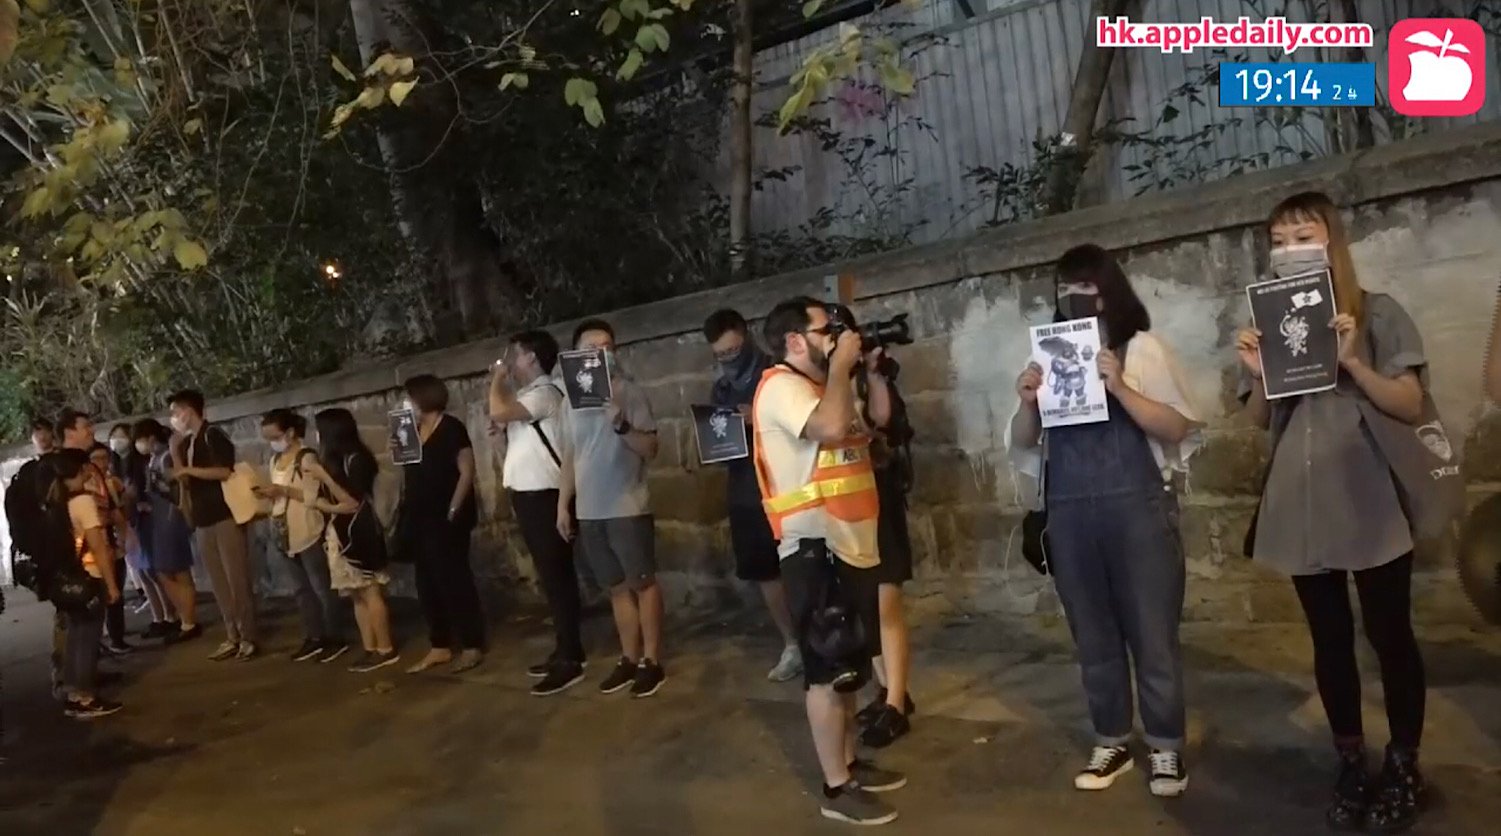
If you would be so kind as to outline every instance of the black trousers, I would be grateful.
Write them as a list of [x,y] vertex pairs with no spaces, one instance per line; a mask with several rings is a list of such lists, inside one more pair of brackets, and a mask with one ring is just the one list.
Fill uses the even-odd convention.
[[418,522],[412,543],[416,584],[419,598],[430,633],[430,644],[435,649],[484,649],[485,631],[481,605],[470,561],[471,531],[443,520]]
[[556,528],[557,507],[559,494],[557,490],[515,491],[510,492],[512,506],[524,541],[531,555],[555,628],[554,659],[567,662],[583,662],[585,658],[581,637],[582,604],[578,578],[573,556],[572,544],[559,535]]
[[117,644],[124,642],[126,635],[124,592],[126,588],[126,562],[122,559],[114,561],[113,569],[118,589],[122,592],[120,598],[113,604],[107,606],[105,617],[105,628],[110,641]]
[[[1378,657],[1392,745],[1415,751],[1420,745],[1424,722],[1426,691],[1424,666],[1411,624],[1411,580],[1413,557],[1410,553],[1381,566],[1353,573],[1366,635]],[[1351,742],[1362,737],[1361,690],[1354,645],[1355,633],[1346,572],[1331,572],[1318,575],[1294,577],[1294,583],[1310,628],[1314,649],[1316,682],[1336,743]]]

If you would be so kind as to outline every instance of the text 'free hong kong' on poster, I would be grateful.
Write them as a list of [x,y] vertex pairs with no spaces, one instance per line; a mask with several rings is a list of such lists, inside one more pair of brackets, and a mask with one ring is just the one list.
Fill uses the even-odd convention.
[[1032,359],[1042,370],[1043,382],[1038,391],[1038,405],[1042,426],[1046,428],[1107,421],[1110,417],[1105,387],[1098,370],[1098,358],[1101,348],[1098,318],[1091,318],[1030,327]]

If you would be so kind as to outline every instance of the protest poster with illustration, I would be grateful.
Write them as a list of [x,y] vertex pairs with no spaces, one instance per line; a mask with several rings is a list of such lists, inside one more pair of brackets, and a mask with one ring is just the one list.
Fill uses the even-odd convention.
[[1254,326],[1261,332],[1260,351],[1264,391],[1269,400],[1329,390],[1336,385],[1338,374],[1338,337],[1330,325],[1336,314],[1331,277],[1326,269],[1317,272],[1252,284],[1246,290]]
[[706,465],[746,458],[749,454],[745,418],[738,410],[707,405],[692,405],[691,408],[700,463]]
[[1043,383],[1038,392],[1038,403],[1042,426],[1046,428],[1098,422],[1109,420],[1109,410],[1104,383],[1099,374],[1097,363],[1100,347],[1099,319],[1091,317],[1082,319],[1031,327],[1032,360],[1042,368]]
[[422,446],[415,413],[410,407],[392,411],[388,414],[389,446],[394,464],[402,466],[416,464],[422,462]]
[[603,349],[581,349],[561,352],[558,356],[559,374],[565,387],[570,405],[574,410],[603,408],[610,400],[612,391],[608,361]]

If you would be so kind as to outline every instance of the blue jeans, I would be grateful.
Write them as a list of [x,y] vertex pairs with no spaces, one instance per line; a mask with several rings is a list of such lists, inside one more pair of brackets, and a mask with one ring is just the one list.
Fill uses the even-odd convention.
[[1178,527],[1177,501],[1171,493],[1149,489],[1105,496],[1048,502],[1049,555],[1057,589],[1075,642],[1092,723],[1100,745],[1122,745],[1130,738],[1133,726],[1132,667],[1146,743],[1155,749],[1179,751],[1184,744],[1186,720],[1179,628],[1185,593],[1185,567]]
[[306,638],[314,642],[342,641],[344,637],[342,623],[342,603],[338,595],[331,589],[330,570],[322,542],[317,544],[290,558],[288,565],[297,584],[296,598],[301,616]]

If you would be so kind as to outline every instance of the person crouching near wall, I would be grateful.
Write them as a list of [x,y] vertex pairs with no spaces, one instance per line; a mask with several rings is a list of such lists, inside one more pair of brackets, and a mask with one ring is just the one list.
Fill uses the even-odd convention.
[[1042,462],[1050,568],[1074,638],[1096,742],[1087,764],[1074,780],[1079,790],[1103,790],[1135,765],[1128,745],[1133,729],[1132,669],[1151,766],[1150,792],[1173,798],[1185,792],[1188,780],[1184,759],[1186,716],[1179,629],[1185,593],[1185,566],[1172,473],[1186,470],[1186,458],[1198,446],[1197,420],[1171,350],[1150,331],[1150,317],[1116,259],[1097,245],[1083,245],[1065,252],[1057,266],[1055,322],[1098,316],[1102,335],[1097,370],[1105,384],[1109,420],[1042,430],[1038,399],[1044,371],[1033,362],[1024,369],[1015,384],[1021,403],[1009,426],[1011,453]]

